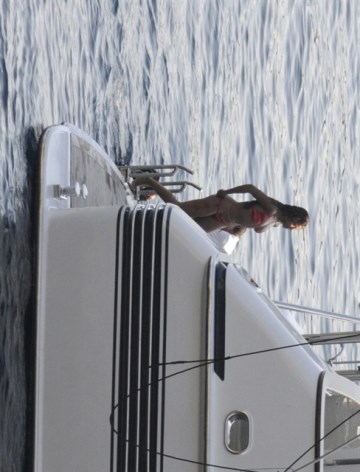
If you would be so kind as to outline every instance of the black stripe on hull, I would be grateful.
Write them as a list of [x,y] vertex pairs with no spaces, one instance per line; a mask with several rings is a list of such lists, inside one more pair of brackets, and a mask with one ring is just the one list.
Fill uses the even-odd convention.
[[225,293],[226,287],[225,281],[226,279],[226,265],[220,262],[217,265],[215,272],[215,297],[214,330],[214,359],[219,359],[214,362],[214,371],[223,382],[225,376],[225,319],[226,307],[225,309],[226,297]]
[[170,208],[138,207],[133,210],[124,207],[119,210],[116,263],[114,314],[113,364],[110,467],[111,472],[162,472],[162,456],[164,437],[165,394],[165,382],[158,382],[164,375],[164,366],[160,371],[159,362],[166,362],[166,321],[168,232]]

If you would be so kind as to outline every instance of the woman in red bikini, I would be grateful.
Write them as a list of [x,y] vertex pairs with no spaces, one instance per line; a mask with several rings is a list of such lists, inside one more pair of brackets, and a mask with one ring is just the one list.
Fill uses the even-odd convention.
[[[149,177],[143,176],[137,178],[132,184],[133,188],[137,186],[148,186],[154,189],[157,194],[167,203],[171,203],[178,206],[197,222],[207,232],[227,227],[238,226],[244,227],[244,233],[247,228],[254,229],[257,233],[261,233],[272,227],[281,225],[285,228],[290,229],[302,229],[308,224],[309,216],[307,211],[303,208],[290,205],[285,205],[269,197],[253,185],[249,184],[243,185],[226,190],[219,190],[217,194],[205,198],[183,202],[179,202],[170,191],[163,187],[160,183]],[[256,199],[249,202],[237,202],[228,195],[236,193],[248,193]]]

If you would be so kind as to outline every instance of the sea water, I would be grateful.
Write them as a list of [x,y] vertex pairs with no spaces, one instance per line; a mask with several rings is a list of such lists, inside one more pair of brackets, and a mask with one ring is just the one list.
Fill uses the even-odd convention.
[[[252,183],[276,199],[306,207],[311,217],[309,227],[299,232],[292,232],[278,228],[261,235],[247,233],[239,244],[234,259],[244,266],[272,298],[357,315],[359,311],[359,199],[360,3],[356,0],[251,0],[147,0],[1,0],[0,31],[0,423],[1,432],[0,471],[21,471],[24,458],[26,400],[24,351],[25,327],[31,312],[28,306],[34,283],[31,271],[33,222],[32,206],[36,192],[37,159],[36,144],[44,128],[55,123],[69,122],[83,129],[104,147],[112,159],[139,164],[180,163],[195,170],[194,180],[203,187],[203,195],[244,183]],[[309,323],[302,316],[296,316],[303,329],[340,329],[340,324]],[[182,198],[199,197],[198,193],[190,188]],[[344,357],[357,353],[346,349]]]

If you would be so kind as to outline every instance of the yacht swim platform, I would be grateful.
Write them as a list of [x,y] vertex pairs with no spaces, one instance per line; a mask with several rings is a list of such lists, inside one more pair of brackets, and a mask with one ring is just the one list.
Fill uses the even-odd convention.
[[[136,202],[122,174],[114,163],[101,148],[84,133],[71,125],[49,127],[44,133],[40,145],[41,175],[41,182],[47,182],[46,187],[41,189],[41,195],[40,208],[81,208],[99,206],[125,205],[134,206]],[[57,186],[67,190],[68,194],[58,195]],[[51,162],[44,157],[51,154]],[[84,194],[84,184],[86,194]],[[76,189],[76,185],[81,187]]]

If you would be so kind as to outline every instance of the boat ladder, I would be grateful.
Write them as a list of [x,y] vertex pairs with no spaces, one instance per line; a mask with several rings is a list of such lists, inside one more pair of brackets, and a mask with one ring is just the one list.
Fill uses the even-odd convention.
[[[128,165],[130,166],[123,165],[117,166],[123,175],[127,184],[132,179],[142,174],[146,174],[148,176],[160,181],[163,186],[170,187],[167,189],[174,193],[182,193],[186,187],[190,186],[202,192],[202,187],[188,180],[163,180],[163,179],[175,176],[179,171],[193,175],[194,172],[190,169],[182,165],[177,164],[175,165]],[[146,200],[152,197],[155,193],[150,187],[141,187],[136,189],[136,198],[139,200]]]

